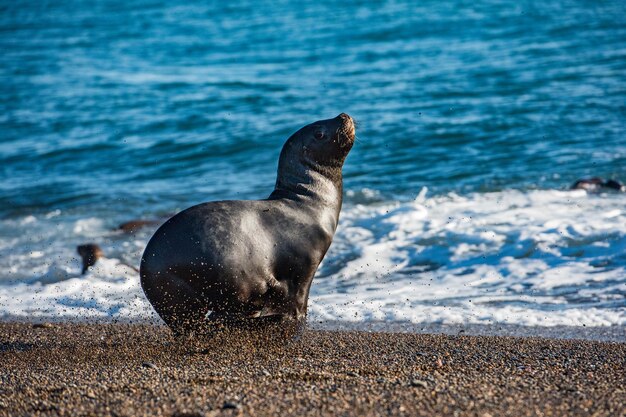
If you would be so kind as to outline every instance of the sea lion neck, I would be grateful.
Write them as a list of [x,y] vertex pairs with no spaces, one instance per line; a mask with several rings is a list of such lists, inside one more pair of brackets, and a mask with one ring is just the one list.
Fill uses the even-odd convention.
[[331,165],[323,165],[312,160],[305,155],[292,136],[282,148],[278,166],[277,178],[274,190],[268,198],[271,200],[284,198],[297,201],[304,200],[332,208],[338,215],[342,202],[342,171],[341,162]]

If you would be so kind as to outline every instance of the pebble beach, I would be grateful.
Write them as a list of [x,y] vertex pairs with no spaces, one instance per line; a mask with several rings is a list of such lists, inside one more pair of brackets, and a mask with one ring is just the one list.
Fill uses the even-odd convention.
[[260,335],[229,333],[210,338],[173,339],[168,329],[158,325],[118,324],[8,323],[0,323],[0,416],[138,416],[325,415],[360,416],[379,415],[434,416],[548,416],[618,416],[626,414],[626,343],[532,337],[479,336],[355,331],[306,330],[298,340],[280,338],[270,331]]

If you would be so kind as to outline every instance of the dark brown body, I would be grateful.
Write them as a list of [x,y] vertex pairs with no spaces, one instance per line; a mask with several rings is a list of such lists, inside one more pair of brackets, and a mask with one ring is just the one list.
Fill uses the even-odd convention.
[[104,254],[102,250],[98,245],[90,243],[77,246],[77,253],[81,256],[82,262],[82,269],[81,274],[85,274],[90,267],[96,264],[97,260],[103,258]]
[[303,128],[288,139],[281,153],[276,187],[268,199],[256,201],[223,201],[200,204],[177,214],[160,227],[148,244],[141,262],[141,281],[145,294],[163,320],[177,332],[203,325],[206,313],[211,312],[210,318],[237,321],[266,317],[303,321],[306,316],[308,295],[313,277],[331,243],[336,229],[342,202],[342,165],[354,141],[354,124],[349,116],[342,114],[336,118],[317,122]]

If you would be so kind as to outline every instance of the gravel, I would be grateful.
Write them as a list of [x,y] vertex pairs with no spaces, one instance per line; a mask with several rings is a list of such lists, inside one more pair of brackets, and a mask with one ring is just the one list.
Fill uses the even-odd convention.
[[62,415],[135,416],[335,415],[356,416],[381,415],[431,416],[436,415],[502,416],[509,415],[626,416],[626,343],[517,337],[309,330],[296,341],[278,337],[270,330],[260,335],[247,332],[223,333],[211,339],[173,339],[166,327],[151,325],[113,324],[64,324],[42,327],[26,323],[0,323],[0,416]]

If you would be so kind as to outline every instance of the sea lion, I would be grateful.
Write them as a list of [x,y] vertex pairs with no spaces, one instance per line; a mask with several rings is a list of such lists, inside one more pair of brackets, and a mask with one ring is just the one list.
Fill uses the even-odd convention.
[[158,314],[176,334],[204,327],[207,322],[216,321],[223,323],[250,323],[250,320],[305,323],[309,290],[314,275],[332,241],[338,222],[342,201],[342,169],[345,159],[354,143],[355,126],[351,117],[343,112],[335,118],[316,122],[301,128],[286,141],[280,154],[275,188],[266,200],[207,202],[188,208],[166,221],[151,238],[141,259],[140,278],[144,292]]
[[97,260],[104,257],[104,253],[100,247],[96,244],[93,244],[84,244],[77,246],[77,252],[82,259],[82,269],[81,274],[83,275],[87,272],[88,268],[96,264]]
[[582,189],[593,193],[597,192],[610,191],[626,191],[626,187],[619,182],[611,179],[607,180],[597,177],[591,177],[593,178],[578,179],[571,187],[571,189]]

